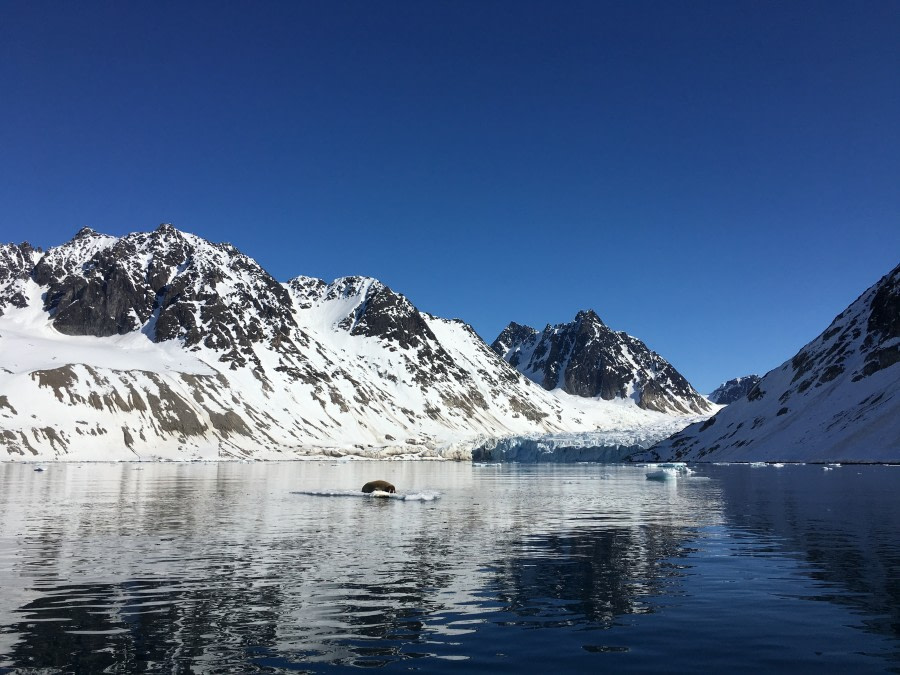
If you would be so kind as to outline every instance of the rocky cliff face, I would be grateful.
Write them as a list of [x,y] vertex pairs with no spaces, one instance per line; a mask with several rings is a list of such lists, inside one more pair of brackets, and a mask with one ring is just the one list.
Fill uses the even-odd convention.
[[[330,283],[302,276],[282,285],[230,244],[214,244],[164,224],[154,231],[115,238],[83,228],[70,242],[43,253],[25,244],[0,248],[0,402],[0,450],[13,457],[87,459],[234,457],[279,458],[316,454],[358,454],[362,456],[464,456],[476,437],[595,430],[611,422],[601,408],[569,405],[532,383],[492,352],[468,325],[422,313],[405,297],[373,279],[349,276]],[[658,420],[638,415],[632,420],[636,426]]]
[[708,399],[712,402],[719,405],[728,405],[747,396],[752,389],[761,379],[758,375],[750,375],[726,381],[709,394]]
[[40,256],[40,250],[35,251],[30,244],[24,242],[18,245],[12,244],[0,245],[0,316],[2,316],[6,307],[24,308],[28,303],[25,294],[27,282],[30,278],[36,255]]
[[734,402],[705,422],[691,426],[658,445],[640,458],[722,461],[900,461],[900,289],[900,265],[873,286],[833,320],[830,326],[789,360],[763,377],[744,398]]
[[696,392],[682,375],[665,360],[636,338],[608,328],[592,310],[577,313],[574,322],[546,327],[542,332],[511,322],[492,344],[492,349],[518,370],[547,390],[560,389],[574,396],[605,399],[633,399],[640,408],[668,413],[687,414],[704,414],[713,410],[709,402]]

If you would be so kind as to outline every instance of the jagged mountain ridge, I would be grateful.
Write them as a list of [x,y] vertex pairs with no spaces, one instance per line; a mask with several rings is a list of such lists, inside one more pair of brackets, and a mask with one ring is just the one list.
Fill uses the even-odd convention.
[[542,331],[512,322],[501,333],[491,345],[493,350],[521,372],[547,390],[559,389],[575,396],[605,399],[632,399],[642,408],[661,412],[683,414],[708,414],[713,408],[673,366],[638,339],[621,332],[616,332],[607,327],[593,310],[580,311],[572,322],[545,327]]
[[[368,456],[457,456],[475,437],[593,430],[611,423],[600,408],[568,403],[543,391],[498,358],[468,325],[419,312],[406,298],[373,279],[347,277],[330,283],[301,276],[283,285],[229,244],[214,244],[164,224],[152,232],[110,237],[83,228],[71,241],[42,254],[26,245],[5,247],[0,302],[5,313],[0,324],[0,443],[11,456],[43,458],[212,457],[290,457],[310,454],[355,452]],[[661,420],[636,410],[615,424],[648,424]]]
[[761,379],[758,375],[752,374],[746,376],[735,378],[727,381],[718,386],[714,391],[709,394],[707,398],[712,402],[719,405],[728,405],[738,400],[747,396],[753,388]]
[[900,264],[838,315],[824,332],[802,348],[795,356],[764,376],[745,397],[723,409],[705,422],[692,425],[635,458],[644,459],[722,461],[900,461],[900,288]]

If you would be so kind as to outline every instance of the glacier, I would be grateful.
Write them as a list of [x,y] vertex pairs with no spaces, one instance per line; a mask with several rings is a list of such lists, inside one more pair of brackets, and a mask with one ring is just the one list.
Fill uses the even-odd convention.
[[471,460],[477,462],[563,463],[572,462],[598,462],[611,463],[628,461],[633,454],[644,451],[680,430],[690,422],[690,418],[677,418],[645,426],[583,432],[517,435],[498,438],[487,438],[475,443],[471,450]]

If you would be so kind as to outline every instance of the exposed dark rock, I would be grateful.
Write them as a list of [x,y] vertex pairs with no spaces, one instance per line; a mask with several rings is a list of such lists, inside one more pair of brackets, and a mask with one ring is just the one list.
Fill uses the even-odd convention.
[[227,438],[231,434],[239,434],[245,436],[251,436],[252,432],[244,421],[238,414],[233,411],[228,411],[222,414],[210,410],[209,415],[213,428]]
[[428,341],[436,342],[436,338],[420,313],[406,298],[395,293],[385,286],[378,284],[367,293],[364,301],[357,309],[355,316],[347,318],[350,335],[377,337],[396,344],[403,349],[411,349],[419,347]]
[[515,322],[510,322],[491,345],[491,349],[500,356],[504,357],[508,352],[512,351],[508,361],[514,367],[518,367],[519,364],[520,352],[514,349],[515,346],[522,344],[531,339],[537,335],[537,331],[532,327],[519,324]]
[[742,377],[736,378],[723,383],[707,396],[711,402],[721,405],[727,405],[746,397],[761,379],[758,375],[749,375]]
[[[761,399],[765,396],[765,392],[760,385],[760,383],[758,383],[752,387],[746,398],[749,401],[757,401]],[[808,382],[806,386],[810,386]]]
[[[37,381],[39,386],[52,388],[56,397],[59,401],[64,401],[64,393],[68,393],[70,397],[70,402],[76,402],[72,398],[72,388],[78,377],[70,364],[59,368],[47,370],[36,370],[31,373],[31,377]],[[77,402],[83,402],[83,399],[79,398]]]
[[186,436],[202,435],[208,428],[199,418],[188,402],[175,393],[166,383],[153,373],[147,374],[156,386],[156,391],[147,392],[147,397],[150,410],[156,423],[163,432],[170,433],[174,432]]
[[873,297],[871,304],[871,310],[867,324],[868,333],[877,333],[885,340],[900,337],[900,265],[893,272],[884,279],[880,287]]
[[36,250],[27,241],[18,245],[12,244],[0,245],[0,317],[4,314],[5,308],[11,307],[21,308],[27,306],[27,300],[24,294],[25,282],[30,278],[34,263]]
[[859,375],[854,377],[854,381],[857,381],[900,362],[900,344],[896,344],[882,348],[875,349],[867,355],[865,364]]
[[18,414],[16,410],[9,402],[7,394],[0,396],[0,408],[8,408],[14,415]]

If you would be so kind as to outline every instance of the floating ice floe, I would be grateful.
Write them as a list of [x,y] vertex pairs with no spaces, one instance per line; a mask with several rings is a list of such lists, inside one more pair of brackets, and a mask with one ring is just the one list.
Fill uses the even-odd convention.
[[292,491],[290,494],[319,497],[351,497],[367,499],[377,498],[397,500],[398,501],[434,501],[440,497],[440,493],[434,492],[423,492],[403,494],[404,493],[390,493],[383,491],[377,490],[370,493],[363,493],[357,490],[320,490],[316,491]]
[[679,462],[670,462],[672,463],[652,464],[646,466],[655,469],[646,473],[646,479],[656,481],[664,481],[677,479],[679,477],[685,477],[694,473],[685,463]]

